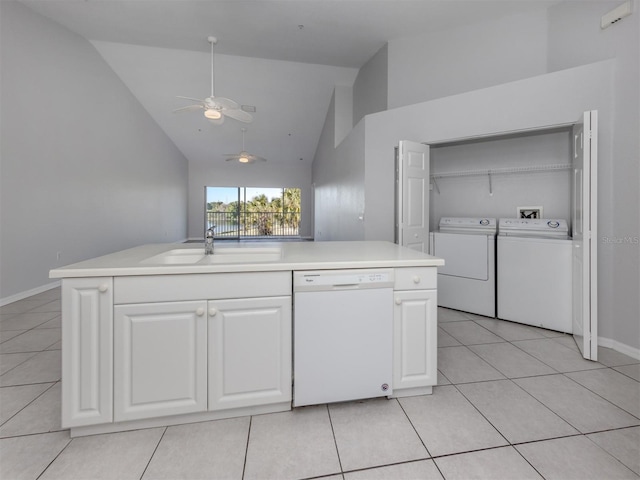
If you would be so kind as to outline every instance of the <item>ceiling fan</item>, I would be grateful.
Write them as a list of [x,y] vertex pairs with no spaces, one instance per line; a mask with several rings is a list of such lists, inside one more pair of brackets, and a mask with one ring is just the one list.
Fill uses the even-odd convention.
[[203,100],[190,97],[178,96],[177,98],[194,101],[198,103],[173,110],[178,113],[193,111],[203,109],[205,118],[215,125],[221,125],[224,121],[226,116],[244,123],[248,123],[252,122],[253,118],[251,114],[241,109],[240,105],[236,102],[227,98],[215,96],[214,81],[214,47],[217,43],[217,38],[209,35],[208,40],[211,46],[211,95]]
[[246,128],[242,128],[242,149],[240,153],[236,154],[224,154],[227,158],[226,161],[237,161],[244,164],[254,163],[256,161],[268,161],[264,158],[256,155],[251,154],[245,150],[245,136]]

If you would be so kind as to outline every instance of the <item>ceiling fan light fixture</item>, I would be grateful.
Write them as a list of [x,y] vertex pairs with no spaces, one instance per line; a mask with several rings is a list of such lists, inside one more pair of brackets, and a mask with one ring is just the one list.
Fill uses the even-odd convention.
[[[228,98],[220,97],[215,96],[214,54],[214,47],[217,42],[216,37],[210,36],[207,39],[211,46],[211,95],[202,100],[196,98],[179,96],[178,98],[189,100],[197,103],[174,110],[174,113],[184,112],[203,109],[205,118],[215,125],[223,124],[225,115],[242,123],[251,123],[253,119],[252,115],[246,111],[242,110],[240,105],[236,102]],[[255,106],[252,110],[255,111]]]
[[250,161],[250,160],[247,156],[243,155],[238,158],[238,161],[241,163],[249,163]]
[[207,119],[212,120],[217,120],[222,118],[222,113],[218,110],[211,108],[204,110],[204,115]]

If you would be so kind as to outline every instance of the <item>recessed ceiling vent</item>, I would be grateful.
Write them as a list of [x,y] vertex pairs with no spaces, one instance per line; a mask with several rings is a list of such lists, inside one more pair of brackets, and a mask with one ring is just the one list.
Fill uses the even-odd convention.
[[630,0],[619,6],[602,16],[601,21],[601,29],[604,29],[616,23],[625,17],[631,14],[632,10],[631,2]]

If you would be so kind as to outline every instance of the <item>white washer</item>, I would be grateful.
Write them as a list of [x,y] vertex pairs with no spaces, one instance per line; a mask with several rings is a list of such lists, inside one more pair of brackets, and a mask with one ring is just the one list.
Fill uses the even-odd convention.
[[497,227],[496,218],[442,217],[439,224],[439,232],[431,233],[430,250],[431,254],[445,259],[445,265],[438,268],[438,305],[449,308],[491,317],[495,317],[495,293],[496,289],[495,270],[495,238]]
[[559,219],[527,219],[512,218],[499,220],[497,251],[497,318],[540,327],[572,334],[572,242],[569,236],[567,221]]

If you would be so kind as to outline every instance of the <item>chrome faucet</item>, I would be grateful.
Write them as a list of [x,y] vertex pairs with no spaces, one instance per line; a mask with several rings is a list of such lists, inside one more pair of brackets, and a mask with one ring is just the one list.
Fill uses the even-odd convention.
[[205,239],[205,255],[210,255],[214,254],[214,233],[215,225],[212,225],[211,227],[206,230]]

